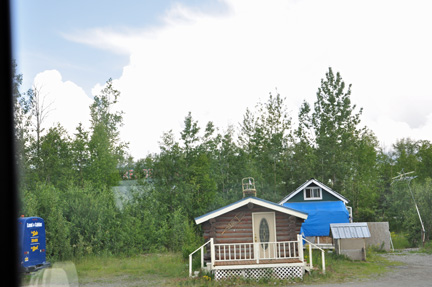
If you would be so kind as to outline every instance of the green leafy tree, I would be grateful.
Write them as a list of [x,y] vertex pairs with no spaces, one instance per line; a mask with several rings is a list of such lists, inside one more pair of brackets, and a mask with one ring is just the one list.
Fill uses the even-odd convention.
[[196,147],[199,141],[199,133],[200,129],[196,120],[195,122],[192,117],[191,112],[189,112],[184,121],[185,126],[182,132],[181,133],[181,139],[183,140],[184,148],[186,155],[186,156],[190,156],[190,153],[195,150]]
[[[339,72],[334,74],[330,67],[325,78],[321,80],[321,84],[317,92],[317,97],[312,109],[306,101],[302,104],[299,114],[299,125],[295,133],[297,139],[292,152],[292,158],[295,165],[291,170],[292,178],[307,179],[303,172],[310,173],[308,177],[315,177],[343,194],[350,200],[354,208],[356,220],[373,218],[375,212],[379,186],[379,178],[377,170],[377,164],[378,143],[373,133],[365,127],[359,127],[362,110],[356,111],[356,105],[351,103],[351,85],[346,86]],[[290,181],[294,183],[295,179]]]
[[347,172],[351,169],[352,157],[355,147],[354,142],[358,137],[359,131],[357,127],[360,122],[360,117],[362,110],[355,112],[356,106],[351,104],[351,85],[346,85],[338,71],[335,75],[330,67],[326,74],[326,78],[321,80],[321,84],[318,89],[316,102],[314,104],[314,110],[312,114],[312,125],[315,135],[317,162],[318,167],[317,174],[322,182],[328,183],[338,190],[343,190],[343,182],[351,175]]
[[72,170],[71,141],[64,128],[59,125],[49,129],[47,133],[40,138],[39,156],[34,158],[35,168],[34,173],[37,173],[38,177],[41,182],[50,183],[63,190],[69,184],[73,177]]
[[417,156],[419,164],[418,163],[417,173],[420,179],[432,178],[432,143],[426,140],[422,140],[418,142],[419,147],[418,149]]
[[275,189],[281,186],[282,177],[284,177],[285,165],[284,156],[289,146],[291,133],[291,118],[288,113],[285,103],[285,99],[281,97],[279,93],[274,97],[270,92],[268,101],[259,107],[259,119],[257,123],[257,132],[262,134],[262,146],[260,164],[266,173],[264,177],[266,181],[270,183]]
[[184,188],[185,198],[189,204],[185,209],[190,217],[196,216],[206,211],[209,204],[212,200],[216,191],[216,183],[211,172],[212,168],[211,164],[211,160],[214,153],[215,141],[212,137],[214,131],[214,127],[212,123],[207,124],[204,137],[200,138],[199,133],[200,129],[197,121],[194,121],[190,112],[189,112],[184,121],[184,128],[181,134],[181,138],[185,147],[179,151],[184,154],[185,169],[182,169],[184,181]]
[[397,140],[395,144],[393,144],[393,153],[390,155],[396,159],[395,166],[396,172],[400,172],[403,168],[405,172],[412,171],[416,171],[419,165],[419,161],[417,156],[419,149],[419,143],[409,138],[402,138],[404,139]]
[[[217,174],[221,175],[220,176],[220,180],[218,182],[218,189],[223,195],[228,194],[238,193],[241,178],[245,176],[242,173],[245,167],[244,160],[244,152],[236,145],[235,140],[234,127],[230,125],[222,136],[220,146],[218,150],[217,158],[218,168]],[[236,194],[235,198],[237,199],[239,195]]]
[[84,181],[86,177],[85,175],[88,171],[90,161],[89,138],[89,132],[85,131],[81,122],[76,129],[75,137],[71,144],[72,167],[75,172],[74,180],[78,185],[82,186],[84,185]]
[[294,133],[294,143],[288,156],[289,160],[289,164],[287,168],[287,190],[292,191],[307,180],[316,176],[316,156],[314,144],[315,144],[312,132],[311,107],[305,100],[301,106],[299,111],[298,120],[299,121],[298,126]]
[[[180,227],[172,225],[178,221],[178,211],[182,209],[182,215],[191,220],[195,217],[208,211],[209,206],[213,203],[217,188],[214,161],[214,156],[216,153],[216,143],[218,136],[213,136],[214,131],[211,123],[207,125],[204,137],[201,137],[199,133],[200,128],[197,121],[192,118],[191,113],[186,116],[184,128],[180,133],[181,139],[181,143],[176,141],[175,137],[172,131],[164,133],[160,145],[161,152],[153,158],[152,168],[154,171],[154,187],[150,196],[158,203],[158,212],[161,226],[166,226],[170,230]],[[167,244],[173,236],[166,233],[162,233],[160,239]],[[168,248],[178,249],[176,243],[171,246],[165,246]]]
[[359,136],[354,143],[355,144],[351,159],[352,161],[352,169],[351,178],[346,179],[346,182],[344,183],[346,196],[351,200],[352,207],[354,208],[354,220],[359,221],[373,221],[378,219],[376,212],[379,207],[378,202],[380,196],[379,193],[383,186],[381,185],[377,162],[378,154],[377,148],[378,144],[377,140],[373,133],[365,129]]
[[288,113],[285,103],[285,98],[282,98],[279,93],[274,96],[270,92],[267,102],[259,103],[256,107],[256,115],[247,109],[242,122],[240,129],[239,141],[242,148],[246,153],[248,157],[247,169],[250,173],[244,176],[252,176],[256,179],[261,190],[261,196],[271,199],[278,197],[285,191],[283,181],[286,176],[286,154],[291,142],[291,118]]
[[91,124],[91,133],[88,148],[90,155],[88,169],[86,176],[94,185],[101,187],[116,185],[120,179],[117,167],[118,163],[124,155],[127,144],[121,141],[119,135],[123,119],[122,112],[114,111],[114,106],[117,102],[120,95],[119,91],[114,89],[112,79],[109,79],[106,84],[100,95],[94,97],[94,103],[90,106]]

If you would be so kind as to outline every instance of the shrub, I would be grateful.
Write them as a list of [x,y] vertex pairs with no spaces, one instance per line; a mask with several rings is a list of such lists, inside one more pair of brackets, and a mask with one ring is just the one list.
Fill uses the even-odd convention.
[[395,249],[401,249],[408,248],[411,246],[408,240],[406,235],[401,233],[400,234],[394,233],[396,232],[391,232],[391,238]]

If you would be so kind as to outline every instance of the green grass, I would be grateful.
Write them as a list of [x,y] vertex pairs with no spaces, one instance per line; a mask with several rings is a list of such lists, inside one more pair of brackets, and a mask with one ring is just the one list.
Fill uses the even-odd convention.
[[[382,275],[390,270],[389,267],[399,265],[402,263],[390,261],[372,250],[368,249],[367,252],[367,261],[352,261],[343,256],[339,256],[333,253],[326,253],[326,274],[322,274],[321,269],[314,271],[309,275],[304,276],[304,283],[340,283],[352,281],[359,281],[368,279]],[[321,256],[318,257],[314,251],[314,261],[316,262],[321,261]]]
[[160,254],[149,254],[130,257],[90,257],[76,261],[76,266],[79,279],[81,283],[91,282],[96,280],[109,281],[125,280],[132,281],[141,281],[147,285],[160,284],[169,285],[169,281],[172,281],[177,278],[182,278],[187,276],[188,268],[186,262],[184,262],[179,253],[164,253]]
[[[162,253],[160,254],[148,254],[129,257],[102,256],[87,257],[74,262],[77,272],[80,284],[96,282],[102,286],[106,284],[119,285],[126,282],[130,286],[228,286],[283,285],[287,285],[288,280],[268,280],[264,279],[259,281],[240,279],[240,278],[216,282],[211,274],[201,274],[196,278],[188,278],[188,262],[183,259],[181,253]],[[314,265],[320,268],[305,275],[303,283],[307,284],[322,283],[340,283],[368,279],[379,276],[388,271],[388,267],[400,264],[388,260],[376,253],[368,250],[366,262],[348,260],[343,256],[326,253],[326,274],[321,273],[321,253],[315,251],[313,255]],[[301,280],[293,280],[297,283]]]

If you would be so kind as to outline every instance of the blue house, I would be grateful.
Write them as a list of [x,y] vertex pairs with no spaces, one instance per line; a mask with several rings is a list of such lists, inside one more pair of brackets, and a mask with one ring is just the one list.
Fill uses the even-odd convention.
[[333,247],[332,240],[330,236],[330,224],[335,223],[348,223],[352,221],[352,209],[347,205],[349,201],[343,196],[329,187],[317,180],[312,178],[303,184],[280,201],[279,204],[308,214],[308,217],[303,224],[301,228],[301,233],[310,241],[322,247]]

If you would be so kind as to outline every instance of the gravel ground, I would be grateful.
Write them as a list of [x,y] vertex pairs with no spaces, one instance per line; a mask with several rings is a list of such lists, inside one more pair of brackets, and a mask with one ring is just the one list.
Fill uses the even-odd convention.
[[380,287],[382,286],[403,287],[432,286],[432,255],[420,253],[413,253],[413,249],[395,253],[383,254],[384,257],[392,261],[398,261],[404,263],[403,265],[391,267],[391,271],[379,277],[364,281],[360,281],[348,282],[340,284],[327,284],[319,285],[320,287],[333,286],[348,286],[352,287],[369,286],[376,286]]

